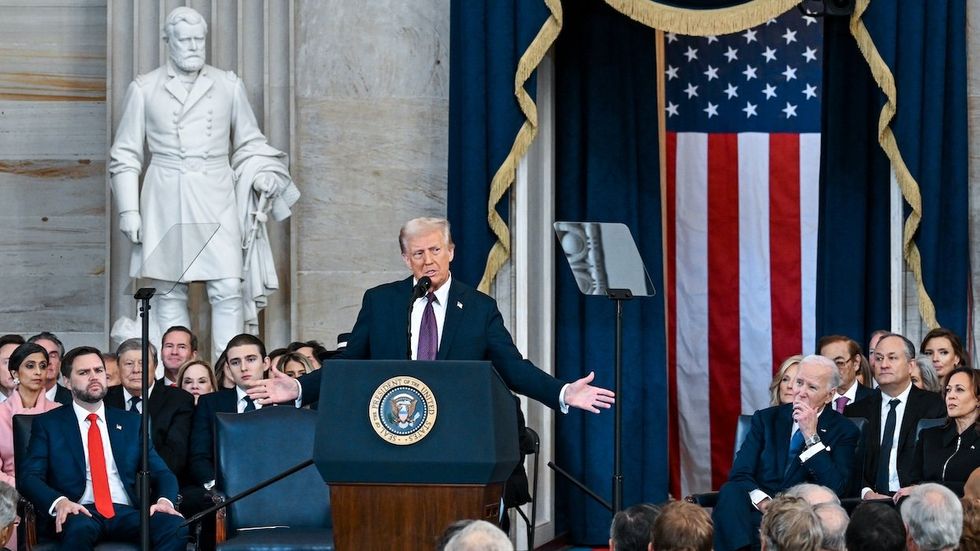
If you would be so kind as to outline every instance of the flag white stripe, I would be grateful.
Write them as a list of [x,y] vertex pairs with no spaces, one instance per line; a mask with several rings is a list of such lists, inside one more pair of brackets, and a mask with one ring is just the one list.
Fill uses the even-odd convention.
[[821,142],[819,133],[805,133],[800,135],[800,192],[801,260],[802,350],[804,354],[813,354],[817,337],[815,316],[819,206],[819,179]]

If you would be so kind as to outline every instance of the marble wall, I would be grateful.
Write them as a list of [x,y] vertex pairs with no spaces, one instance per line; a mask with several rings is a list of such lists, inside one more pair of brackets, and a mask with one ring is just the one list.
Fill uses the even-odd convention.
[[316,338],[332,346],[338,333],[351,330],[363,291],[373,285],[407,276],[397,243],[397,233],[403,221],[421,215],[445,215],[447,175],[449,73],[449,0],[351,2],[347,0],[302,0],[297,2],[296,73],[296,157],[292,164],[304,195],[293,224],[295,275],[294,287],[293,334],[300,339]]

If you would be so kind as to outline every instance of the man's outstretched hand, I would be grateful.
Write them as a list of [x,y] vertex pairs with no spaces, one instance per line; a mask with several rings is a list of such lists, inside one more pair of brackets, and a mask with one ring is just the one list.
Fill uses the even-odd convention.
[[615,394],[610,390],[590,385],[594,378],[594,370],[586,376],[570,384],[566,389],[564,399],[566,405],[596,413],[600,412],[599,408],[608,409],[615,403]]
[[254,400],[265,406],[265,405],[295,401],[298,398],[299,388],[297,381],[277,369],[270,369],[271,378],[260,380],[255,382],[247,390],[248,395]]

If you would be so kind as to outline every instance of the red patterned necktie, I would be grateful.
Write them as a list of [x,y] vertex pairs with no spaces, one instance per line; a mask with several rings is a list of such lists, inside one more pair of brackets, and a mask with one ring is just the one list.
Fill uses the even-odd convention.
[[105,456],[101,434],[97,424],[98,418],[97,414],[91,413],[87,418],[90,423],[88,434],[88,449],[95,506],[97,511],[105,518],[112,518],[115,514],[109,487]]
[[417,355],[417,360],[435,360],[438,349],[438,329],[433,307],[433,303],[436,299],[433,292],[429,292],[426,297],[427,301],[421,320],[419,335]]

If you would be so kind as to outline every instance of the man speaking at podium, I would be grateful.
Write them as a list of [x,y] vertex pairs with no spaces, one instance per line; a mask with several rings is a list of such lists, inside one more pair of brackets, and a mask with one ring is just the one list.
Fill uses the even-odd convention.
[[[495,301],[490,297],[452,278],[449,266],[455,254],[449,222],[441,218],[415,218],[402,227],[399,237],[402,256],[413,276],[402,280],[381,285],[365,292],[361,308],[346,348],[336,359],[400,360],[409,356],[414,360],[489,360],[511,390],[565,412],[571,407],[598,413],[600,408],[609,408],[615,401],[614,392],[591,385],[594,372],[572,383],[564,383],[539,369],[521,355],[504,325]],[[247,392],[263,405],[298,400],[305,404],[318,402],[322,369],[295,380],[274,371],[274,378],[256,382]],[[410,302],[411,341],[406,344],[408,312]]]

